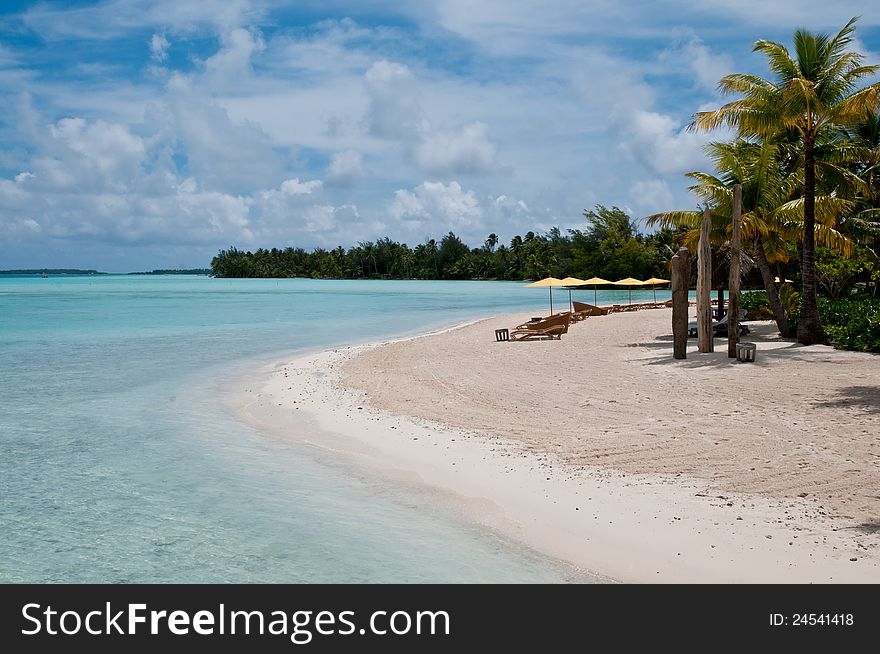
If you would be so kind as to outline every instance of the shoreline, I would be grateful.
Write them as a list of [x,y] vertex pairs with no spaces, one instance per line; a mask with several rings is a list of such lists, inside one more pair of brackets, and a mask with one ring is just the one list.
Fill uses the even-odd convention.
[[[724,490],[702,478],[680,472],[644,473],[616,465],[574,464],[559,452],[552,437],[536,444],[497,431],[498,413],[487,412],[483,421],[439,407],[446,424],[404,397],[395,407],[363,382],[363,374],[383,387],[394,381],[398,361],[389,362],[389,350],[404,351],[420,345],[418,356],[433,351],[442,359],[463,335],[488,339],[479,348],[495,348],[488,340],[496,323],[508,326],[521,318],[518,314],[473,321],[421,335],[288,357],[261,368],[254,392],[241,396],[240,414],[253,424],[288,438],[310,425],[305,442],[344,456],[388,478],[443,493],[445,501],[468,520],[605,581],[644,582],[870,582],[880,580],[880,559],[871,534],[855,533],[840,519],[817,515],[813,500]],[[434,376],[449,403],[473,404],[475,397]],[[592,319],[574,326],[562,342],[592,323],[615,327],[598,321],[632,319],[620,314]],[[545,350],[550,343],[499,344],[503,347]],[[475,382],[489,393],[493,387],[477,372]],[[629,313],[636,317],[666,310]],[[475,372],[462,369],[457,374],[468,375]]]

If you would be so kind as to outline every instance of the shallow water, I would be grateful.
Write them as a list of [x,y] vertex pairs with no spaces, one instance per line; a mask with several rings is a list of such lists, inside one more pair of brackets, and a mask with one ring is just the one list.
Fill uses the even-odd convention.
[[[288,353],[413,333],[483,315],[513,311],[546,312],[547,291],[504,282],[226,280],[201,277],[104,276],[48,278],[0,278],[0,525],[0,582],[520,582],[580,580],[570,570],[470,524],[440,508],[298,446],[271,438],[239,420],[217,396],[224,384],[257,360]],[[599,293],[599,302],[626,302],[627,292]],[[592,302],[592,290],[575,295]],[[633,300],[652,296],[642,291]]]

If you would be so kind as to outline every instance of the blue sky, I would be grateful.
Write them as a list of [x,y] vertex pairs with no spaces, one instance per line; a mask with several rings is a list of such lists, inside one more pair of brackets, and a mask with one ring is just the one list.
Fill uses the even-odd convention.
[[0,267],[95,267],[109,271],[205,266],[221,247],[345,246],[386,235],[412,244],[453,231],[475,246],[493,231],[506,241],[518,232],[584,226],[582,211],[598,203],[623,207],[639,220],[657,211],[695,206],[682,173],[706,168],[702,146],[722,134],[698,135],[683,130],[694,112],[721,104],[715,84],[728,71],[768,74],[750,46],[760,37],[787,42],[796,27],[835,32],[852,16],[860,15],[857,46],[873,64],[880,62],[880,8],[863,2],[745,0],[634,2],[603,0],[458,0],[414,1],[106,0],[99,2],[7,2],[0,11]]

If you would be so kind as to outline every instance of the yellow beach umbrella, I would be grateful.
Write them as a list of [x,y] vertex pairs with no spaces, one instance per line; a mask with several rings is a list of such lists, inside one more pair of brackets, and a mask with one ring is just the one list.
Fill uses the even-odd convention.
[[565,286],[569,287],[570,310],[573,310],[573,307],[571,293],[571,286],[581,286],[587,283],[583,280],[573,277],[567,277],[561,280]]
[[[778,284],[779,282],[780,284],[780,279],[778,276],[774,278],[774,282]],[[793,281],[789,279],[784,279],[785,283],[793,283]]]
[[629,303],[631,306],[631,298],[632,286],[645,286],[647,282],[630,277],[624,279],[613,282],[614,285],[621,286],[625,286],[629,287]]
[[552,300],[552,287],[559,287],[567,285],[562,280],[554,277],[548,277],[543,279],[526,285],[526,287],[549,287],[550,291],[550,314],[553,315]]
[[596,277],[592,277],[584,282],[585,285],[594,285],[594,305],[598,307],[597,300],[597,285],[610,285],[614,283],[611,281]]
[[667,280],[659,278],[653,278],[653,277],[645,281],[646,286],[651,284],[654,295],[654,302],[656,305],[656,286],[659,285],[670,283],[670,280]]

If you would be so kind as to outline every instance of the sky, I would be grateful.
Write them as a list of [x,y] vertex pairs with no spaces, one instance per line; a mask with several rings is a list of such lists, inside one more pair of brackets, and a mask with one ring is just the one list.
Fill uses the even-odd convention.
[[79,267],[121,272],[144,269],[206,267],[221,248],[348,246],[386,236],[414,245],[453,231],[473,247],[495,232],[504,243],[517,233],[586,227],[583,212],[598,204],[621,207],[639,222],[655,212],[696,207],[683,172],[709,169],[702,147],[724,133],[696,134],[685,129],[694,113],[728,101],[716,93],[718,79],[731,71],[770,75],[752,44],[761,37],[789,44],[795,28],[834,32],[859,14],[856,46],[872,64],[880,61],[880,4],[844,0],[667,0],[647,2],[620,0],[133,0],[4,2],[0,6],[0,268]]

